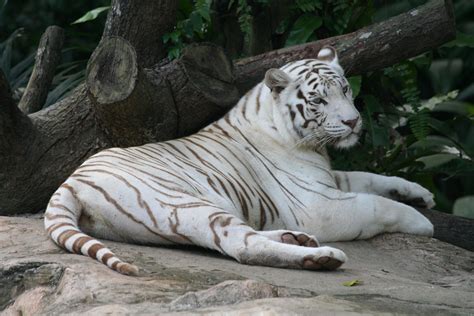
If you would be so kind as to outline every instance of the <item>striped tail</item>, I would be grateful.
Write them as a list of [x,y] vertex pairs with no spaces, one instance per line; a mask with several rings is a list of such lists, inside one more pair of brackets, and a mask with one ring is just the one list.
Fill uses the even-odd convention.
[[93,258],[106,265],[110,268],[122,274],[129,275],[138,275],[138,268],[134,265],[122,261],[109,249],[100,242],[81,232],[78,226],[78,221],[81,215],[82,207],[77,199],[74,189],[68,184],[64,183],[60,187],[53,195],[49,203],[44,216],[45,227],[49,235],[56,244],[72,253],[81,254]]

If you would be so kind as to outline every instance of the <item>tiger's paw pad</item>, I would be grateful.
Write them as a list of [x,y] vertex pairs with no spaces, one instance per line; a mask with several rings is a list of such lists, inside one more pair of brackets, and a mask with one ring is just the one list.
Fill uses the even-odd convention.
[[306,247],[315,247],[313,248],[319,247],[319,244],[315,237],[304,233],[289,232],[281,235],[281,239],[282,243],[296,245]]
[[331,257],[324,256],[322,257],[317,258],[319,259],[309,258],[305,258],[303,264],[303,268],[309,270],[334,270],[340,267],[343,263],[343,262]]
[[318,248],[318,253],[314,255],[308,255],[303,258],[303,263],[302,265],[303,269],[314,270],[334,270],[340,267],[343,263],[347,261],[347,257],[341,250],[326,246]]

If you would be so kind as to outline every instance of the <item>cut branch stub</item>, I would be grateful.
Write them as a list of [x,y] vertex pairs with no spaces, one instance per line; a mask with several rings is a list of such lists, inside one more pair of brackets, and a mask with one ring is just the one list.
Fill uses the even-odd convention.
[[115,146],[133,146],[176,137],[177,116],[172,96],[166,81],[163,77],[153,75],[139,67],[135,50],[128,41],[120,37],[110,37],[102,40],[89,61],[87,69],[86,82],[89,94],[95,109],[95,116],[98,124],[103,130],[111,144]]
[[239,94],[237,89],[234,84],[233,69],[231,61],[221,48],[213,44],[205,43],[189,45],[183,52],[181,57],[177,60],[164,62],[154,68],[154,72],[166,76],[170,83],[173,93],[175,103],[177,107],[179,117],[178,128],[178,136],[188,135],[196,131],[205,125],[217,119],[231,108],[239,100]]
[[101,42],[92,55],[87,66],[87,72],[86,83],[89,91],[99,104],[111,104],[122,101],[129,97],[135,88],[138,74],[137,56],[134,47],[125,39],[118,37],[111,37],[101,41]]
[[55,74],[56,68],[61,59],[61,52],[64,41],[64,30],[57,26],[49,26],[42,36],[38,47],[35,59],[35,64],[27,86],[18,106],[25,114],[33,113],[39,111],[44,105]]

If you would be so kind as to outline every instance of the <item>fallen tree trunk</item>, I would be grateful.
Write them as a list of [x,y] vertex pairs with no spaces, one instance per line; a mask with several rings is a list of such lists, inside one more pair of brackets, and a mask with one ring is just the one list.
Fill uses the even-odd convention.
[[[235,62],[235,72],[233,66],[220,49],[212,45],[198,45],[185,50],[181,58],[173,61],[165,60],[149,67],[147,58],[154,54],[163,55],[159,45],[149,49],[140,45],[172,27],[156,18],[147,18],[150,30],[154,29],[154,34],[138,32],[133,25],[141,23],[143,7],[128,5],[122,0],[114,0],[107,20],[104,36],[88,66],[88,84],[80,86],[67,98],[46,109],[28,116],[11,107],[0,103],[0,149],[0,214],[13,214],[35,212],[43,209],[52,193],[83,160],[99,150],[113,146],[139,145],[145,142],[160,141],[192,133],[229,110],[244,90],[260,81],[266,68],[279,66],[289,61],[316,56],[316,51],[323,45],[330,43],[339,48],[341,61],[352,74],[373,70],[418,54],[453,38],[455,33],[454,20],[449,1],[434,0],[419,8],[354,33],[268,53]],[[172,12],[175,1],[161,0],[159,4],[147,6],[147,16],[158,17],[165,10]],[[106,45],[113,36],[122,37],[114,44],[121,48],[115,51]],[[108,62],[108,58],[117,62],[131,72],[121,71]],[[109,89],[123,89],[119,97],[106,95]],[[144,118],[150,119],[148,123],[140,122]],[[116,19],[128,22],[121,25]],[[375,43],[383,43],[379,48]]]

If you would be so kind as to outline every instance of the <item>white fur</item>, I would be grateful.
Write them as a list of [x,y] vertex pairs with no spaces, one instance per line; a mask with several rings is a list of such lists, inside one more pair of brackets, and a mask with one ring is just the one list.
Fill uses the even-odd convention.
[[[330,61],[312,60],[298,61],[268,73],[264,83],[259,84],[245,95],[228,115],[197,133],[182,139],[124,149],[115,148],[104,151],[88,159],[66,182],[67,186],[61,187],[47,210],[46,215],[56,215],[64,212],[58,204],[67,205],[76,218],[86,216],[91,219],[86,231],[98,237],[129,242],[153,244],[193,244],[217,250],[243,263],[299,268],[308,260],[318,265],[325,257],[344,263],[346,256],[342,251],[328,247],[311,248],[282,243],[282,235],[289,232],[297,235],[303,232],[323,242],[369,238],[382,232],[402,232],[432,236],[433,225],[416,210],[392,199],[421,200],[430,208],[434,205],[432,194],[420,186],[402,179],[361,172],[332,171],[325,147],[326,142],[340,148],[356,144],[362,125],[360,118],[353,129],[341,122],[357,118],[359,114],[353,104],[350,89],[344,93],[342,87],[348,86],[346,78],[342,77],[336,55]],[[297,95],[300,89],[307,100],[310,93],[323,97],[328,104],[315,106],[325,121],[307,121],[294,113],[303,99]],[[322,67],[320,74],[328,73],[315,90],[308,84],[315,75],[297,75],[307,67]],[[52,238],[57,242],[58,235],[71,226],[52,229]],[[331,73],[337,78],[323,90],[324,80],[332,80]],[[119,259],[114,257],[106,263],[110,266]],[[46,228],[58,221],[46,220]],[[107,251],[98,251],[99,258]],[[306,115],[312,117],[308,107]],[[270,91],[277,86],[282,89]]]

